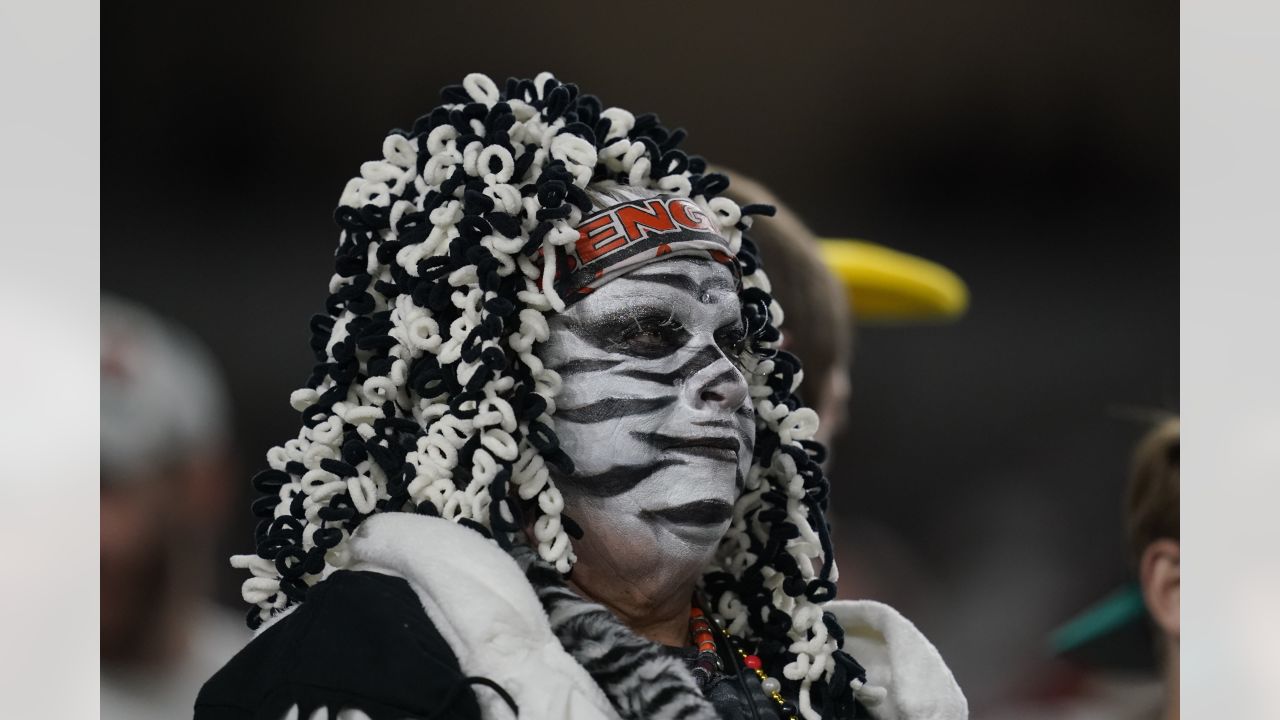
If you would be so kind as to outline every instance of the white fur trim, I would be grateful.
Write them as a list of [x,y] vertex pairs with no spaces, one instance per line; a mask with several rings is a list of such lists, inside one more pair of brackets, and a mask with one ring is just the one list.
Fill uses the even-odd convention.
[[867,670],[867,684],[854,691],[877,720],[965,720],[968,716],[967,701],[938,651],[913,624],[892,608],[879,602],[862,600],[858,601],[832,601],[824,606],[845,629],[845,650]]
[[[470,529],[439,518],[403,513],[386,513],[365,520],[350,540],[352,562],[349,569],[375,571],[404,578],[417,594],[434,625],[454,651],[464,675],[490,677],[510,693],[520,709],[521,717],[578,720],[619,717],[586,670],[566,652],[553,634],[541,603],[513,559],[490,541]],[[476,695],[486,719],[512,718],[509,707],[493,692],[478,686]]]

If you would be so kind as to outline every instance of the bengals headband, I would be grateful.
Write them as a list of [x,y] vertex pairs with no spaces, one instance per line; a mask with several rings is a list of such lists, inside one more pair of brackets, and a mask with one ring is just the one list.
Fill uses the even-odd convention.
[[740,279],[738,263],[729,251],[729,241],[719,234],[717,223],[686,197],[661,197],[623,202],[587,217],[578,227],[579,237],[576,242],[557,248],[557,274],[554,288],[568,307],[611,280],[652,262],[674,256],[692,256],[705,257],[728,266],[733,270],[736,279]]

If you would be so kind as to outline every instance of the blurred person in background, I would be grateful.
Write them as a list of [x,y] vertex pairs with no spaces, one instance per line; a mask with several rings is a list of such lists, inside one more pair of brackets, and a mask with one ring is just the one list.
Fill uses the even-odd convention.
[[1128,535],[1131,551],[1135,557],[1145,606],[1158,633],[1156,648],[1165,685],[1164,716],[1167,720],[1179,718],[1180,661],[1180,425],[1177,417],[1162,424],[1143,441],[1137,453],[1134,471],[1127,494]]
[[822,419],[816,438],[827,447],[829,455],[835,450],[831,442],[845,423],[850,391],[854,329],[850,300],[841,281],[824,262],[818,238],[791,209],[762,184],[738,172],[722,168],[715,168],[731,179],[725,195],[741,205],[772,205],[775,209],[773,217],[760,217],[753,226],[752,238],[769,267],[773,293],[787,311],[782,329],[783,347],[799,357],[805,370],[805,380],[800,391]]
[[725,196],[744,206],[771,205],[775,210],[771,216],[759,218],[752,228],[752,240],[771,269],[772,292],[784,307],[793,308],[785,317],[782,346],[802,359],[805,370],[804,395],[823,420],[816,438],[829,448],[847,421],[851,391],[850,380],[856,323],[899,324],[954,321],[964,314],[968,305],[968,291],[963,281],[948,269],[929,261],[876,244],[858,240],[819,238],[791,208],[761,183],[734,170],[716,166],[711,170],[726,175],[731,182]]
[[773,294],[787,311],[782,328],[782,347],[799,356],[806,377],[799,391],[823,419],[815,437],[828,449],[827,471],[832,483],[831,528],[844,581],[837,587],[841,598],[872,598],[887,602],[917,592],[928,592],[929,583],[909,546],[894,530],[865,516],[854,523],[840,521],[843,498],[856,496],[856,481],[830,459],[841,451],[836,441],[849,420],[852,395],[851,378],[856,324],[863,322],[895,324],[955,321],[967,310],[968,292],[962,280],[945,268],[923,259],[864,241],[819,238],[792,209],[761,183],[734,170],[715,168],[732,179],[725,195],[741,205],[771,205],[776,209],[772,217],[759,217],[752,228],[752,238],[769,268]]
[[1124,497],[1125,527],[1130,558],[1136,577],[1068,621],[1050,639],[1052,652],[1062,661],[1055,676],[1046,683],[1048,689],[1022,706],[1003,711],[997,718],[1034,718],[1038,720],[1175,720],[1179,719],[1180,659],[1180,420],[1175,416],[1161,421],[1137,444]]
[[101,297],[101,446],[100,523],[101,717],[135,719],[187,717],[200,684],[249,638],[237,615],[219,609],[207,599],[218,537],[234,487],[228,453],[227,402],[222,380],[209,354],[190,333],[121,298]]

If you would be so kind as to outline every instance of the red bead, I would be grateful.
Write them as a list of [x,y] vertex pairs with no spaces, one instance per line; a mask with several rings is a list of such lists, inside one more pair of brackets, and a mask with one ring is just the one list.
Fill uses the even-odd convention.
[[747,668],[755,670],[760,669],[762,665],[760,658],[755,655],[746,655],[744,658],[744,663]]

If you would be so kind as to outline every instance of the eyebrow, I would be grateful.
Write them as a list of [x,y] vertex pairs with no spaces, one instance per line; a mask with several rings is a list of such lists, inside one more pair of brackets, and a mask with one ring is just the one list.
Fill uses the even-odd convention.
[[682,273],[659,272],[646,273],[639,271],[628,276],[633,280],[664,285],[685,291],[695,296],[712,289],[731,291],[735,289],[733,284],[720,274],[716,274],[704,280],[701,284],[695,283],[691,277]]

